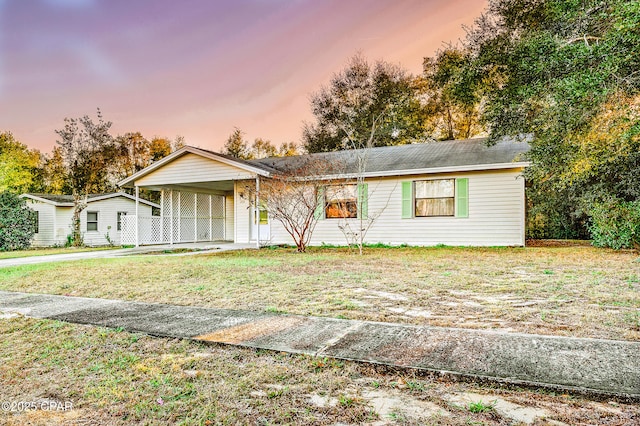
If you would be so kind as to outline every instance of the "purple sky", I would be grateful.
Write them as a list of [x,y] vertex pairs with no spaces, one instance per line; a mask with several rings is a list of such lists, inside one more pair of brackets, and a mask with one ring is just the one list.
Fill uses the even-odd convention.
[[382,59],[401,64],[414,74],[420,72],[423,57],[431,55],[445,43],[464,37],[463,24],[469,25],[484,9],[487,0],[105,0],[0,0],[0,131],[9,130],[23,143],[47,152],[56,144],[55,130],[64,126],[64,117],[95,116],[95,107],[101,107],[105,118],[113,122],[113,134],[140,130],[146,137],[184,135],[188,144],[219,150],[235,125],[245,131],[248,141],[260,136],[276,143],[300,140],[302,121],[311,119],[308,96],[328,81],[331,74],[343,68],[349,58],[360,51],[370,60]]

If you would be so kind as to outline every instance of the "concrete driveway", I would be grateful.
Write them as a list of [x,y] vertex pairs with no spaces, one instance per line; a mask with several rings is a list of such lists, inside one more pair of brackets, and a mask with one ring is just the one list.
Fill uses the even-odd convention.
[[217,243],[215,242],[207,242],[205,243],[187,243],[145,246],[134,248],[130,248],[107,250],[88,251],[84,252],[47,255],[5,259],[0,259],[0,268],[54,262],[71,261],[88,259],[111,258],[152,253],[163,252],[169,250],[194,250],[181,253],[167,253],[168,256],[180,256],[205,254],[233,250],[248,249],[255,248],[255,244],[238,244],[226,242]]

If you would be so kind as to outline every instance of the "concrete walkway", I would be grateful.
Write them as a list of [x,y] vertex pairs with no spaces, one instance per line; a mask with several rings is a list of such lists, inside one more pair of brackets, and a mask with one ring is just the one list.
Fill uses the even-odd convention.
[[105,250],[87,251],[75,253],[68,253],[5,259],[0,259],[0,268],[52,262],[71,261],[88,259],[109,258],[154,253],[159,253],[170,250],[194,250],[189,252],[170,254],[166,255],[180,256],[204,254],[225,251],[256,248],[255,244],[238,244],[227,242],[207,242],[205,243],[183,243],[143,246],[132,248]]
[[477,330],[432,327],[274,314],[269,313],[181,306],[0,291],[0,310],[6,317],[16,313],[32,317],[111,327],[158,336],[176,337],[202,341],[382,364],[393,366],[443,372],[510,383],[531,385],[640,399],[640,342],[559,337]]

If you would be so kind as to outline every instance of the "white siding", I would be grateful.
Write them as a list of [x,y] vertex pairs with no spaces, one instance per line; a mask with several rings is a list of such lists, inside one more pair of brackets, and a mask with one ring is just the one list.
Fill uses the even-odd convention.
[[[120,240],[121,232],[117,230],[117,212],[126,212],[133,215],[136,211],[135,206],[135,201],[124,197],[115,197],[107,199],[88,203],[88,207],[81,212],[81,231],[83,235],[84,243],[91,246],[108,245],[108,242],[105,236],[108,233],[112,241],[116,245],[120,245]],[[87,231],[87,212],[98,212],[98,231]],[[139,212],[141,217],[150,217],[152,214],[152,208],[145,204],[139,203]],[[71,221],[71,216],[69,216],[69,224]]]
[[234,218],[234,210],[235,212],[234,204],[234,198],[233,193],[225,195],[225,239],[228,241],[234,241],[234,225],[235,221]]
[[[234,223],[235,227],[234,238],[234,242],[239,243],[249,243],[250,235],[250,205],[246,194],[243,193],[245,186],[253,184],[245,181],[243,182],[235,182],[234,189],[234,202],[235,218]],[[243,196],[240,195],[242,192]]]
[[[521,170],[505,170],[505,171],[461,173],[457,174],[410,176],[398,178],[367,180],[369,194],[368,211],[370,217],[380,213],[366,235],[366,241],[370,243],[382,242],[387,244],[432,245],[499,246],[524,245],[524,180],[521,176]],[[468,218],[444,217],[425,217],[402,219],[402,205],[401,182],[411,180],[460,177],[469,178],[469,214]],[[323,243],[344,245],[347,241],[339,228],[340,219],[324,219],[319,221],[313,234],[311,245],[319,245]],[[292,244],[292,240],[278,221],[272,221],[271,226],[272,243],[276,244],[285,243]],[[357,227],[357,219],[352,219]]]
[[221,181],[229,180],[246,179],[253,177],[253,174],[241,169],[216,161],[211,160],[194,154],[186,154],[180,157],[137,180],[136,185],[141,186],[179,184],[184,184],[198,182]]
[[56,244],[61,245],[65,245],[67,241],[67,236],[71,234],[72,230],[72,219],[73,207],[56,207],[55,210],[56,217],[55,226],[55,236]]
[[41,202],[36,200],[26,199],[27,206],[33,210],[38,212],[39,218],[38,233],[34,234],[32,242],[32,245],[36,247],[49,246],[55,245],[56,243],[54,236],[55,218],[55,206]]

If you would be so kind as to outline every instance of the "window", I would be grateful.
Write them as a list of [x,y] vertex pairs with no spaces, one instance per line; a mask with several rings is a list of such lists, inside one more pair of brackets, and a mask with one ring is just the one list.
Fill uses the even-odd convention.
[[38,232],[39,234],[39,211],[34,211],[35,215],[34,216],[34,225],[36,235]]
[[418,217],[446,217],[469,218],[469,178],[457,178],[455,179],[438,179],[414,181],[403,181],[401,186],[402,202],[402,218],[407,219]]
[[126,216],[127,214],[127,212],[117,212],[117,231],[121,231],[122,229],[122,216]]
[[438,180],[414,181],[415,191],[415,217],[421,217],[444,216],[454,216],[455,210],[455,179],[440,179]]
[[88,213],[87,211],[87,231],[98,231],[98,212],[93,212],[89,211]]
[[325,188],[325,218],[358,218],[357,193],[357,185],[353,184],[349,185],[341,185],[329,186]]
[[266,225],[269,223],[268,220],[268,211],[265,209],[261,207],[259,210],[259,214],[255,214],[254,216],[254,225],[256,222],[256,218],[255,216],[259,216],[259,224],[262,225]]

